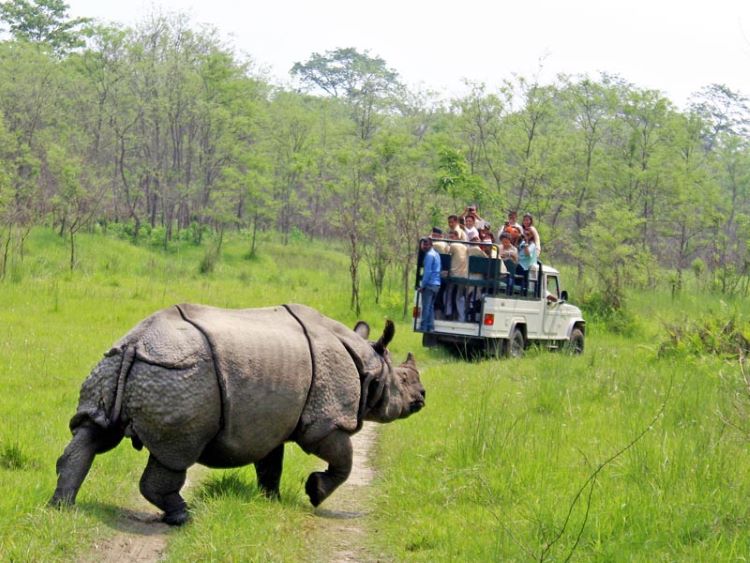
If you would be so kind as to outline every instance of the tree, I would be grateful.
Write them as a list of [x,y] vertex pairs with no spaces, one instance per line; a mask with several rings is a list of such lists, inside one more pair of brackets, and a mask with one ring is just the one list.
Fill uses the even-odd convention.
[[71,271],[75,268],[77,261],[76,236],[81,229],[88,225],[97,212],[103,191],[101,187],[102,183],[92,176],[92,171],[86,169],[76,157],[75,153],[70,154],[64,147],[54,145],[49,148],[47,159],[50,173],[58,185],[55,195],[52,199],[51,204],[61,218],[61,229],[67,233],[70,246],[69,266]]
[[621,309],[624,303],[624,289],[627,276],[633,276],[635,272],[639,272],[647,254],[637,245],[643,220],[626,208],[622,208],[617,202],[605,202],[597,207],[593,221],[583,231],[583,243],[578,249],[578,259],[584,262],[596,274],[605,306],[614,311]]
[[84,46],[83,29],[91,20],[87,18],[68,19],[68,5],[62,0],[8,0],[0,3],[0,19],[8,28],[10,32],[15,38],[31,42],[48,44],[55,52],[62,54],[75,48]]
[[354,48],[339,48],[324,54],[313,53],[306,63],[296,62],[289,72],[307,86],[319,88],[331,96],[344,98],[350,106],[358,137],[363,141],[370,139],[376,129],[381,116],[378,111],[393,105],[393,98],[402,88],[397,73],[387,67],[383,58],[370,56],[368,52],[360,53]]
[[732,90],[725,85],[713,84],[705,87],[691,97],[690,111],[694,112],[706,121],[711,126],[704,131],[705,146],[710,151],[722,138],[735,137],[742,137],[750,141],[750,99]]

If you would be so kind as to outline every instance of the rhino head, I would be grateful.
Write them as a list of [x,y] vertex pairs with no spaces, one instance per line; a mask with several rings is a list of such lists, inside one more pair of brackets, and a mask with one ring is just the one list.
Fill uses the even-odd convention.
[[[370,368],[363,379],[362,387],[364,410],[362,418],[365,420],[383,423],[410,416],[424,407],[426,392],[421,382],[413,355],[409,352],[405,361],[399,365],[394,365],[387,347],[395,333],[395,325],[388,319],[383,333],[377,341],[371,344],[373,350],[379,359],[379,369]],[[353,330],[366,339],[369,335],[369,325],[360,321]]]

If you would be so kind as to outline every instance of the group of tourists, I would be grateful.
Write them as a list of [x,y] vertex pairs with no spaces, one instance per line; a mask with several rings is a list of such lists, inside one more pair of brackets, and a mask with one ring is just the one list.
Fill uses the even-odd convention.
[[431,235],[420,239],[420,250],[424,253],[423,264],[423,273],[419,288],[422,295],[422,330],[428,332],[434,330],[435,315],[448,319],[462,321],[472,321],[480,296],[480,288],[453,281],[446,283],[441,274],[441,263],[440,254],[450,255],[450,267],[447,278],[470,278],[477,274],[469,273],[469,257],[476,256],[501,260],[506,273],[506,295],[513,295],[517,280],[520,286],[519,292],[523,297],[528,295],[530,270],[539,260],[541,246],[538,232],[534,225],[533,216],[529,213],[524,214],[520,224],[517,220],[517,213],[514,209],[508,212],[507,219],[494,235],[491,223],[478,216],[477,207],[474,203],[466,207],[462,213],[449,215],[447,219],[447,234],[439,227],[433,227]]

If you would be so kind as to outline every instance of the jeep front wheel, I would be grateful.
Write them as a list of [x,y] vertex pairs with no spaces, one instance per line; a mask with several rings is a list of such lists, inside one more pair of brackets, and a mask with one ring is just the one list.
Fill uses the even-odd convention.
[[574,354],[582,354],[584,350],[584,334],[582,330],[578,328],[574,328],[571,333],[571,335],[566,345],[566,349],[569,353]]
[[506,356],[510,358],[520,358],[523,356],[525,347],[525,341],[523,333],[518,327],[514,327],[506,344]]

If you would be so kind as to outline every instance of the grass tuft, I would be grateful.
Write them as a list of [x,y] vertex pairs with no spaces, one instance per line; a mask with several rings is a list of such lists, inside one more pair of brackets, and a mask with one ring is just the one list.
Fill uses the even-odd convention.
[[21,470],[36,469],[40,466],[39,462],[24,452],[20,444],[15,443],[0,445],[0,467],[10,470]]

